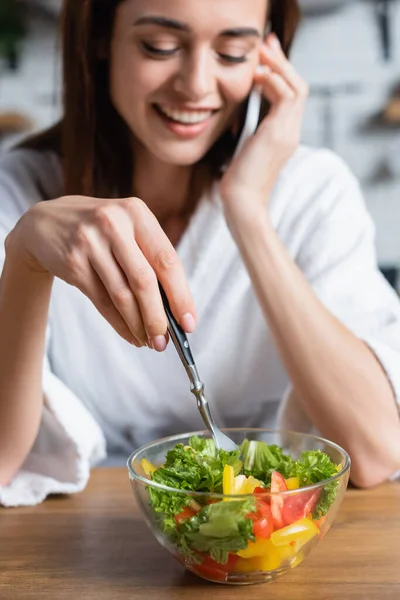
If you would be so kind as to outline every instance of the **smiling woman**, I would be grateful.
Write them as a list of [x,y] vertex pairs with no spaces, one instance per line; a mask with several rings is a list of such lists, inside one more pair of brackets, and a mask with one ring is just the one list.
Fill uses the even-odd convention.
[[186,333],[193,333],[193,343],[219,425],[314,429],[347,449],[352,459],[352,480],[359,486],[372,486],[392,476],[400,465],[400,303],[375,266],[373,227],[354,177],[336,155],[299,144],[308,86],[287,59],[300,14],[295,0],[65,0],[63,19],[64,90],[65,106],[63,120],[50,131],[25,142],[0,161],[0,239],[5,242],[0,290],[0,503],[11,505],[36,503],[51,493],[80,491],[87,482],[90,466],[110,452],[128,454],[132,447],[163,435],[197,429],[202,421],[189,399],[186,380],[173,349],[162,354],[168,345],[167,320],[159,290],[161,283],[175,317]]
[[[196,39],[196,46],[208,47],[208,52],[215,60],[220,52],[220,60],[235,66],[237,57],[247,64],[237,69],[227,69],[232,88],[239,83],[239,89],[230,91],[231,103],[214,121],[209,135],[217,143],[208,152],[206,159],[212,166],[213,173],[217,174],[221,166],[233,153],[237,139],[226,127],[235,100],[242,100],[242,105],[235,110],[243,120],[245,107],[264,29],[267,21],[288,54],[300,16],[296,0],[273,1],[270,5],[264,0],[252,0],[249,7],[243,1],[227,2],[182,2],[166,3],[162,1],[149,3],[139,0],[101,2],[83,0],[80,4],[66,2],[63,14],[65,109],[62,124],[29,142],[30,147],[43,147],[61,148],[64,156],[65,193],[78,193],[105,196],[115,193],[128,196],[132,194],[132,150],[130,134],[118,108],[119,103],[128,104],[128,119],[138,119],[143,128],[148,121],[136,112],[140,110],[138,95],[149,86],[152,92],[171,76],[171,68],[179,71],[181,79],[176,82],[178,89],[170,103],[174,105],[182,82],[185,68],[192,72],[190,61],[193,53],[186,52]],[[221,109],[221,99],[209,89],[207,99],[202,98],[202,105],[209,104],[213,108]],[[174,53],[173,67],[166,66],[166,60],[152,66],[152,61],[170,58],[160,54],[160,50]],[[179,102],[195,106],[198,101],[178,95]],[[110,98],[110,79],[117,96],[117,108]],[[265,116],[269,102],[264,101],[261,116]],[[208,30],[203,32],[197,25],[204,21]],[[186,162],[187,144],[181,153]],[[183,44],[178,61],[177,54],[179,43]],[[215,19],[218,12],[221,25]],[[178,14],[181,19],[170,18]]]

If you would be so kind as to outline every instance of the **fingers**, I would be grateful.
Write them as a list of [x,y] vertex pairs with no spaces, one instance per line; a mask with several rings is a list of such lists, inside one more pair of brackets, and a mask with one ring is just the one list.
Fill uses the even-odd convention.
[[[182,264],[176,251],[154,216],[143,202],[134,208],[141,214],[137,214],[135,232],[135,239],[145,258],[154,271],[156,278],[162,285],[168,298],[173,314],[185,331],[190,334],[195,330],[197,322],[196,309]],[[161,297],[159,293],[157,283],[157,295],[161,303]]]
[[167,319],[160,294],[158,282],[162,284],[168,297],[173,313],[186,332],[193,332],[196,326],[196,312],[182,265],[176,252],[155,217],[143,202],[134,198],[103,202],[94,208],[93,214],[88,223],[80,223],[74,236],[74,246],[67,262],[67,274],[65,279],[83,291],[113,326],[124,338],[137,341],[138,345],[148,345],[158,351],[163,351],[168,344]]
[[138,347],[142,346],[141,342],[133,335],[125,320],[113,303],[110,297],[109,293],[96,272],[88,263],[86,269],[82,274],[81,283],[76,285],[91,301],[99,312],[110,324],[119,335],[129,343]]
[[293,100],[297,99],[305,101],[308,96],[308,85],[302,77],[297,72],[293,66],[287,59],[279,43],[278,39],[274,34],[270,34],[267,39],[266,43],[262,45],[260,56],[261,64],[265,70],[256,75],[256,82],[264,87],[269,82],[274,92],[275,101],[289,99]]
[[167,343],[167,320],[159,291],[157,277],[154,271],[146,259],[132,235],[130,239],[125,239],[121,238],[118,244],[113,246],[113,252],[126,277],[127,288],[130,292],[137,302],[137,307],[140,314],[143,325],[143,332],[146,338],[150,343],[151,347],[159,351],[165,350]]
[[273,106],[286,101],[292,102],[296,100],[296,95],[292,88],[287,83],[282,77],[268,68],[268,70],[264,70],[263,75],[262,89],[264,94]]
[[[147,345],[149,341],[145,329],[141,312],[134,292],[124,272],[120,267],[106,243],[99,237],[98,241],[92,241],[92,246],[89,258],[91,265],[101,281],[108,295],[108,299],[104,297],[103,302],[104,307],[111,304],[115,307],[126,325],[134,337],[138,341],[141,346]],[[93,237],[97,236],[96,232],[93,232]]]

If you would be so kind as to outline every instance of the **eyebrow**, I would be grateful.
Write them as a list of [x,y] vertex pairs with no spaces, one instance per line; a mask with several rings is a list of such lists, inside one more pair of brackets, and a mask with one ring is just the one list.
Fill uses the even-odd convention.
[[[134,26],[150,25],[155,25],[164,28],[185,32],[191,32],[192,28],[188,25],[179,21],[161,16],[145,16],[138,19],[134,24]],[[256,28],[246,27],[237,28],[227,29],[219,33],[219,35],[225,37],[256,37],[260,38],[262,36]]]

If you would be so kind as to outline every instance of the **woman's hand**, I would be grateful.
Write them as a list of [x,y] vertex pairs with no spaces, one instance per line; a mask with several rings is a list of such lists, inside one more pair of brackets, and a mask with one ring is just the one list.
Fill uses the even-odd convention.
[[7,254],[15,255],[34,271],[47,272],[80,289],[121,336],[138,347],[146,344],[159,351],[165,350],[167,342],[167,321],[158,286],[158,280],[162,284],[169,299],[173,313],[186,332],[191,333],[196,327],[196,312],[182,265],[174,248],[154,216],[140,199],[105,200],[83,197],[66,197],[37,204],[24,215],[6,240]]
[[239,213],[250,208],[248,204],[250,198],[263,208],[282,168],[292,155],[299,145],[304,109],[308,94],[308,85],[298,74],[287,59],[275,34],[270,34],[260,50],[260,60],[261,66],[255,76],[254,84],[261,88],[263,94],[271,105],[269,113],[260,124],[254,136],[247,140],[242,149],[229,166],[221,181],[220,190],[225,210],[229,212],[239,210]]

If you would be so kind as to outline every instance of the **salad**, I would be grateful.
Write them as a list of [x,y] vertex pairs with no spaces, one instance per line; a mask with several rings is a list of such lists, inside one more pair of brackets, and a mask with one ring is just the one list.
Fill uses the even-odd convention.
[[[339,482],[334,480],[317,489],[301,491],[302,487],[321,482],[337,474],[341,467],[332,462],[327,454],[319,450],[305,451],[296,461],[278,446],[245,439],[237,451],[216,450],[213,440],[192,436],[186,446],[178,444],[167,453],[165,463],[157,468],[144,458],[140,463],[148,477],[159,484],[180,490],[188,490],[195,493],[189,495],[148,486],[150,506],[156,522],[175,550],[175,554],[191,571],[213,580],[225,580],[230,572],[272,571],[288,564],[294,568],[303,558],[302,548],[313,540],[319,539],[326,515],[336,496]],[[277,492],[299,489],[299,493],[282,495]],[[222,499],[213,494],[225,494]]]

